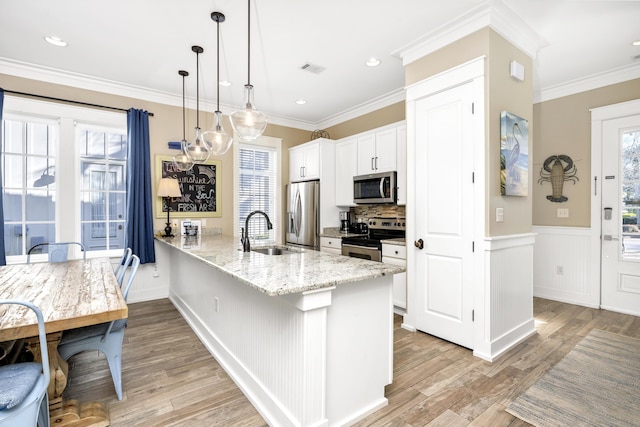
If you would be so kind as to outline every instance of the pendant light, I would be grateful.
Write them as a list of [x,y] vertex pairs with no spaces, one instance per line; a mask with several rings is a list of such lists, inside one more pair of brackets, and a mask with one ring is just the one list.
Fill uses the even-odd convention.
[[220,110],[219,91],[220,47],[220,23],[225,22],[225,15],[219,12],[211,12],[211,19],[217,23],[217,71],[216,76],[217,98],[217,108],[214,114],[214,122],[211,130],[208,131],[203,134],[203,138],[209,146],[213,155],[222,155],[226,153],[231,146],[233,141],[232,137],[225,132],[222,123],[222,114]]
[[185,77],[189,75],[188,71],[181,70],[177,72],[182,78],[182,98],[183,106],[182,104],[183,126],[183,137],[181,143],[181,152],[177,155],[173,157],[173,161],[177,169],[181,171],[186,171],[191,170],[194,164],[193,160],[189,156],[187,152],[186,130],[185,109]]
[[192,46],[192,51],[196,53],[196,90],[197,112],[195,133],[195,137],[193,141],[187,145],[187,152],[190,158],[195,162],[204,162],[210,157],[210,150],[207,143],[202,139],[201,130],[199,126],[199,54],[203,52],[203,48],[199,46]]
[[253,102],[253,87],[250,82],[250,0],[248,0],[248,78],[245,87],[245,109],[233,112],[230,116],[231,123],[235,132],[244,140],[254,140],[260,136],[265,130],[267,123],[267,118],[265,114],[255,109]]

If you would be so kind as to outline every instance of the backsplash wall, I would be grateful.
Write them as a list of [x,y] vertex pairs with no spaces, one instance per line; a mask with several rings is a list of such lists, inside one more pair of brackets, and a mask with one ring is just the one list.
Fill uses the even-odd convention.
[[352,222],[356,222],[359,220],[365,221],[373,217],[398,218],[405,218],[405,213],[406,211],[405,206],[401,206],[388,204],[372,204],[368,205],[360,205],[355,207],[351,207],[350,210],[352,218]]

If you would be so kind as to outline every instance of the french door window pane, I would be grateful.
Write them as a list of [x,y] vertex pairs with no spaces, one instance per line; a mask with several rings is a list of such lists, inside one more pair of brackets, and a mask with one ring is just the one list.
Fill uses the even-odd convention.
[[23,131],[23,122],[10,120],[4,120],[4,126],[3,153],[15,153],[22,154],[23,150],[23,141],[22,137]]
[[42,123],[30,122],[26,124],[26,153],[29,155],[54,156],[55,152],[55,139],[50,136],[52,130],[49,125]]
[[25,208],[26,212],[26,221],[48,221],[55,222],[55,203],[53,197],[55,191],[39,190],[28,190],[26,194],[26,204]]
[[622,257],[627,260],[631,259],[640,260],[640,150],[640,130],[626,131],[622,136],[622,173],[623,177],[622,186],[622,202],[621,206],[622,218],[621,224],[622,230]]
[[23,155],[18,155],[4,154],[3,159],[4,159],[3,166],[3,184],[5,188],[22,188],[23,182]]

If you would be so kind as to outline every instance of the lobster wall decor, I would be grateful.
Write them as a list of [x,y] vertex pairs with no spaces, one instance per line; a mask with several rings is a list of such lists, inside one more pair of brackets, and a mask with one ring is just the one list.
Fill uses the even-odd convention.
[[552,195],[545,196],[549,201],[560,203],[565,202],[569,199],[562,195],[563,186],[565,181],[572,181],[574,185],[579,179],[577,176],[577,169],[572,159],[566,155],[555,155],[549,157],[545,160],[542,168],[540,171],[540,178],[537,183],[547,182],[551,182],[552,188]]

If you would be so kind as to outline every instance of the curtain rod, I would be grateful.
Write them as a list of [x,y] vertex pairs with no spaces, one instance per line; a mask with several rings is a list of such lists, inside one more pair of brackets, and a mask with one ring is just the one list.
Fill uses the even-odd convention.
[[[69,103],[87,106],[107,109],[125,112],[129,110],[121,108],[102,105],[71,100],[41,95],[22,92],[3,89],[5,93],[26,96],[40,98],[49,100]],[[148,112],[148,116],[154,116],[154,113]]]

